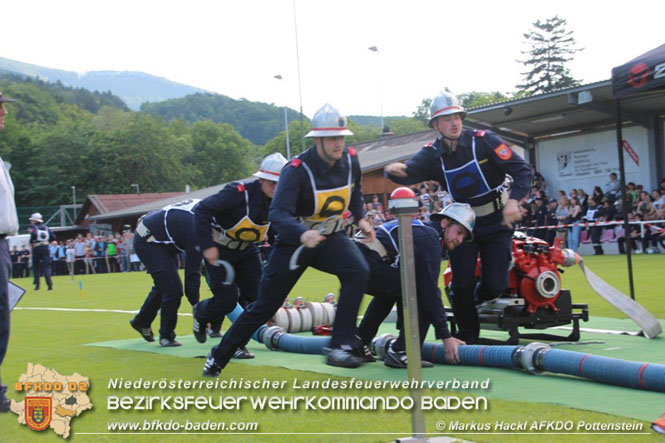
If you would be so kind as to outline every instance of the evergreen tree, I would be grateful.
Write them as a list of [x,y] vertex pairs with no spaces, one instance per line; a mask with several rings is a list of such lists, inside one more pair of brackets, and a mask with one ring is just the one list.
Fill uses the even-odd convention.
[[564,65],[573,59],[574,54],[583,50],[576,48],[576,40],[572,36],[573,32],[565,29],[567,21],[556,16],[542,22],[538,20],[533,23],[534,28],[527,33],[523,34],[527,44],[531,44],[531,50],[521,52],[530,58],[525,61],[518,61],[531,69],[527,72],[522,73],[524,83],[516,86],[519,94],[528,95],[551,92],[558,89],[571,87],[579,85],[579,81],[575,80],[570,74],[569,69]]

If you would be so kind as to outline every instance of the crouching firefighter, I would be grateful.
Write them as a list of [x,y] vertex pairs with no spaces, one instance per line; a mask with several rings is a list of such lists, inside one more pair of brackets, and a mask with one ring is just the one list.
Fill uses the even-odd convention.
[[[244,183],[236,182],[228,184],[219,192],[201,201],[195,208],[197,242],[203,254],[210,287],[214,297],[199,302],[194,308],[193,333],[198,342],[204,343],[207,337],[206,326],[209,322],[214,330],[218,330],[224,317],[234,309],[239,300],[244,307],[248,304],[256,300],[262,271],[262,264],[257,244],[265,239],[269,230],[268,212],[282,169],[287,162],[281,153],[275,153],[263,158],[259,171],[254,174],[257,179]],[[234,351],[235,358],[251,358],[255,357],[245,347],[246,343],[242,343]]]
[[[443,341],[447,362],[453,364],[459,363],[458,345],[466,343],[452,336],[447,326],[445,313],[438,284],[441,263],[444,250],[452,251],[465,241],[470,241],[474,238],[472,233],[475,223],[475,214],[468,204],[452,203],[439,212],[430,215],[430,221],[412,220],[416,288],[418,304],[419,334],[421,346],[424,342],[429,326],[433,325],[436,338]],[[366,258],[370,267],[370,281],[367,294],[374,296],[365,313],[359,327],[359,337],[368,346],[394,305],[398,304],[398,321],[399,337],[388,347],[384,360],[384,365],[395,368],[407,368],[407,361],[402,313],[401,281],[400,277],[399,260],[398,222],[396,220],[380,225],[376,231],[377,242],[370,244],[357,242],[358,246]],[[423,360],[422,367],[433,367],[432,363]]]
[[[454,315],[459,328],[459,338],[470,344],[475,343],[479,336],[480,324],[475,304],[499,297],[507,287],[513,229],[512,223],[521,219],[519,201],[527,195],[532,177],[531,167],[502,139],[490,131],[471,130],[463,128],[463,120],[467,114],[454,95],[444,92],[432,100],[429,126],[438,131],[441,136],[432,144],[428,144],[405,163],[391,163],[384,168],[384,175],[397,183],[407,185],[435,179],[450,193],[455,202],[468,203],[476,214],[476,222],[472,241],[464,243],[450,253],[450,261],[453,274],[451,298]],[[484,265],[480,284],[476,285],[475,270],[478,254]]]
[[147,214],[139,220],[134,237],[134,248],[138,256],[153,280],[154,285],[136,316],[129,323],[148,342],[154,341],[151,324],[161,308],[160,334],[159,344],[164,347],[174,347],[182,345],[176,340],[175,328],[177,323],[177,314],[183,294],[183,286],[178,271],[178,255],[185,252],[185,278],[184,293],[192,306],[199,302],[200,274],[202,255],[196,247],[193,208],[201,200],[193,199],[166,206],[160,210]]
[[353,133],[346,128],[346,119],[333,106],[325,105],[314,114],[312,129],[306,136],[314,139],[315,144],[292,160],[284,168],[270,208],[270,220],[276,232],[276,240],[260,281],[258,298],[233,324],[220,343],[211,350],[203,370],[203,376],[217,377],[237,348],[244,345],[256,330],[274,315],[302,274],[309,266],[337,276],[341,284],[333,333],[329,347],[325,349],[327,364],[353,368],[362,364],[362,344],[357,337],[356,318],[367,283],[369,269],[359,250],[345,234],[343,214],[348,208],[359,226],[371,241],[375,238],[371,224],[363,218],[360,165],[355,150],[344,147],[344,137]]

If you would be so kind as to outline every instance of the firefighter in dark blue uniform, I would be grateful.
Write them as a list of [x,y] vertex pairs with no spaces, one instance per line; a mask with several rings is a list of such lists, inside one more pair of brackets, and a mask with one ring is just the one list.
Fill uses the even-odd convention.
[[[522,218],[519,202],[528,192],[532,174],[530,166],[499,137],[490,131],[476,131],[463,128],[462,121],[466,114],[454,95],[444,92],[432,101],[429,125],[442,135],[434,143],[426,146],[406,163],[392,163],[385,167],[384,174],[393,181],[402,184],[412,184],[427,180],[436,180],[450,193],[455,202],[469,203],[477,216],[474,232],[474,241],[463,244],[450,253],[453,276],[452,287],[452,300],[453,310],[459,329],[459,338],[471,344],[477,342],[480,326],[475,304],[501,296],[506,287],[508,280],[508,268],[511,257],[510,249],[513,230],[512,223]],[[476,287],[475,270],[478,253],[483,265],[481,282]],[[507,175],[512,178],[512,187],[507,179]]]
[[370,241],[376,238],[371,224],[363,218],[362,206],[361,171],[355,150],[344,148],[344,136],[353,134],[346,127],[346,118],[330,105],[324,105],[315,115],[312,121],[312,129],[306,136],[314,138],[315,144],[292,160],[282,171],[279,184],[270,208],[270,221],[276,232],[276,240],[261,279],[258,299],[235,321],[218,346],[213,347],[202,372],[206,376],[217,376],[226,365],[236,349],[247,343],[253,333],[273,316],[307,267],[311,266],[322,271],[337,275],[341,285],[330,348],[325,349],[328,364],[346,367],[356,367],[362,364],[362,344],[357,337],[356,318],[368,278],[368,267],[360,252],[345,234],[343,214],[348,209]]
[[[193,331],[196,339],[203,344],[206,340],[206,326],[209,322],[216,329],[225,315],[232,312],[238,302],[240,293],[241,304],[245,305],[256,300],[262,269],[259,251],[256,244],[263,241],[266,237],[269,229],[268,212],[281,171],[287,161],[280,153],[274,153],[263,159],[259,171],[254,174],[258,179],[245,183],[236,182],[226,185],[220,192],[201,201],[195,208],[197,227],[197,242],[206,260],[205,265],[213,297],[202,301],[194,307],[194,324]],[[243,344],[235,352],[236,358],[254,358],[253,354],[248,352]]]
[[185,200],[148,214],[140,219],[135,232],[134,241],[135,251],[152,277],[154,284],[139,312],[130,322],[131,326],[138,331],[145,340],[151,342],[155,340],[150,326],[161,308],[160,335],[159,344],[164,347],[174,347],[182,345],[176,340],[175,328],[177,323],[177,314],[183,294],[183,286],[178,271],[178,254],[185,252],[185,278],[184,293],[192,306],[199,302],[200,274],[202,255],[196,246],[195,225],[193,207],[201,200]]
[[[448,362],[455,364],[459,362],[458,346],[466,343],[451,336],[447,326],[445,313],[438,284],[438,280],[443,253],[442,242],[448,251],[452,251],[465,240],[470,240],[475,222],[475,215],[468,204],[453,203],[441,211],[430,216],[431,221],[412,220],[416,286],[418,302],[419,334],[421,345],[424,341],[430,324],[434,327],[436,338],[443,340]],[[376,229],[377,244],[357,243],[370,265],[370,281],[367,293],[374,296],[367,309],[359,327],[359,336],[367,346],[375,336],[379,326],[390,312],[394,304],[398,302],[398,320],[399,336],[386,352],[384,362],[387,366],[397,368],[406,368],[405,332],[401,320],[401,284],[399,267],[398,222],[392,221],[383,224]],[[423,361],[422,367],[432,367],[431,363]]]
[[39,213],[34,213],[29,218],[30,224],[28,231],[30,235],[30,243],[32,251],[32,259],[35,290],[40,290],[40,276],[43,274],[49,290],[53,290],[50,251],[49,246],[51,241],[55,240],[55,236],[51,230],[43,223],[42,215]]

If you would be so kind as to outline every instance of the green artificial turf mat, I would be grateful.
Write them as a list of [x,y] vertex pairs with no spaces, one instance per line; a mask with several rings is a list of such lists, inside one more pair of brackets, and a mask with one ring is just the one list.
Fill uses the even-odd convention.
[[[466,391],[492,398],[529,402],[548,403],[606,413],[631,418],[650,420],[662,412],[664,398],[663,393],[649,392],[599,383],[589,380],[558,374],[539,376],[530,375],[521,371],[492,368],[436,365],[433,369],[423,370],[423,379],[433,381],[444,380],[485,380],[489,377],[491,386],[490,390]],[[251,340],[248,347],[257,357],[250,360],[232,360],[232,364],[255,366],[275,366],[290,369],[305,370],[324,374],[374,380],[407,380],[407,371],[388,368],[380,362],[365,365],[354,370],[327,366],[322,356],[270,351],[263,345]],[[591,332],[583,332],[579,344],[562,344],[556,348],[628,360],[665,364],[664,339],[661,337],[649,340],[642,337]],[[164,348],[155,343],[148,343],[140,338],[92,343],[87,345],[115,348],[121,350],[156,353],[186,358],[204,357],[219,339],[210,339],[204,344],[197,343],[192,335],[177,337],[183,346],[175,348]],[[588,322],[583,322],[582,327],[601,329],[639,331],[629,319],[593,318]],[[499,339],[506,338],[506,334],[499,331],[483,331],[482,336]],[[194,372],[200,371],[204,361],[200,359],[192,363]],[[394,325],[384,324],[380,332],[394,332]],[[555,331],[550,329],[545,332],[566,336],[569,331]],[[433,342],[435,337],[428,336],[428,341]]]

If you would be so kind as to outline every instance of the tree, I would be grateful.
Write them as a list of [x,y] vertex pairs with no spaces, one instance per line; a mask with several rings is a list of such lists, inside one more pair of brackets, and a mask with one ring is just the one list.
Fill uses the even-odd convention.
[[424,98],[421,103],[413,114],[413,118],[424,123],[426,125],[428,124],[430,116],[430,107],[432,100],[431,98]]
[[429,128],[426,121],[424,122],[419,119],[413,118],[398,118],[392,119],[389,123],[389,127],[392,133],[396,135],[396,136],[419,132],[428,130]]
[[[289,131],[290,153],[292,157],[302,152],[303,142],[302,144],[300,134],[306,134],[311,130],[309,122],[305,120],[303,129],[301,131],[301,123],[299,119],[290,122],[289,127]],[[270,140],[262,147],[258,151],[259,154],[255,161],[258,167],[262,158],[275,152],[279,152],[286,157],[286,135],[284,130],[278,135]],[[305,149],[311,145],[311,140],[306,140],[304,144]]]
[[509,97],[498,91],[486,92],[481,92],[473,91],[471,92],[459,94],[457,97],[462,107],[468,109],[487,105],[509,98]]
[[187,161],[198,171],[197,184],[205,187],[219,184],[248,177],[255,171],[251,159],[252,144],[242,137],[231,125],[222,123],[215,123],[209,120],[195,122],[192,126],[192,152]]
[[531,44],[531,50],[521,52],[531,58],[525,61],[518,61],[530,69],[528,72],[521,73],[524,77],[524,83],[516,86],[521,94],[528,95],[550,92],[559,89],[577,86],[580,82],[573,78],[565,64],[573,59],[574,54],[583,50],[575,48],[576,42],[572,35],[574,33],[565,29],[567,21],[556,16],[543,22],[539,20],[533,23],[534,28],[527,33],[523,34],[527,44]]
[[[87,185],[95,190],[85,190],[89,193],[127,193],[133,183],[139,183],[143,192],[184,191],[186,183],[191,183],[191,170],[182,166],[182,147],[174,137],[170,137],[163,120],[141,114],[133,114],[127,126],[114,131],[95,133],[91,155],[93,160],[88,166],[88,170],[95,173],[94,178]],[[208,162],[221,161],[217,158],[208,158]]]

